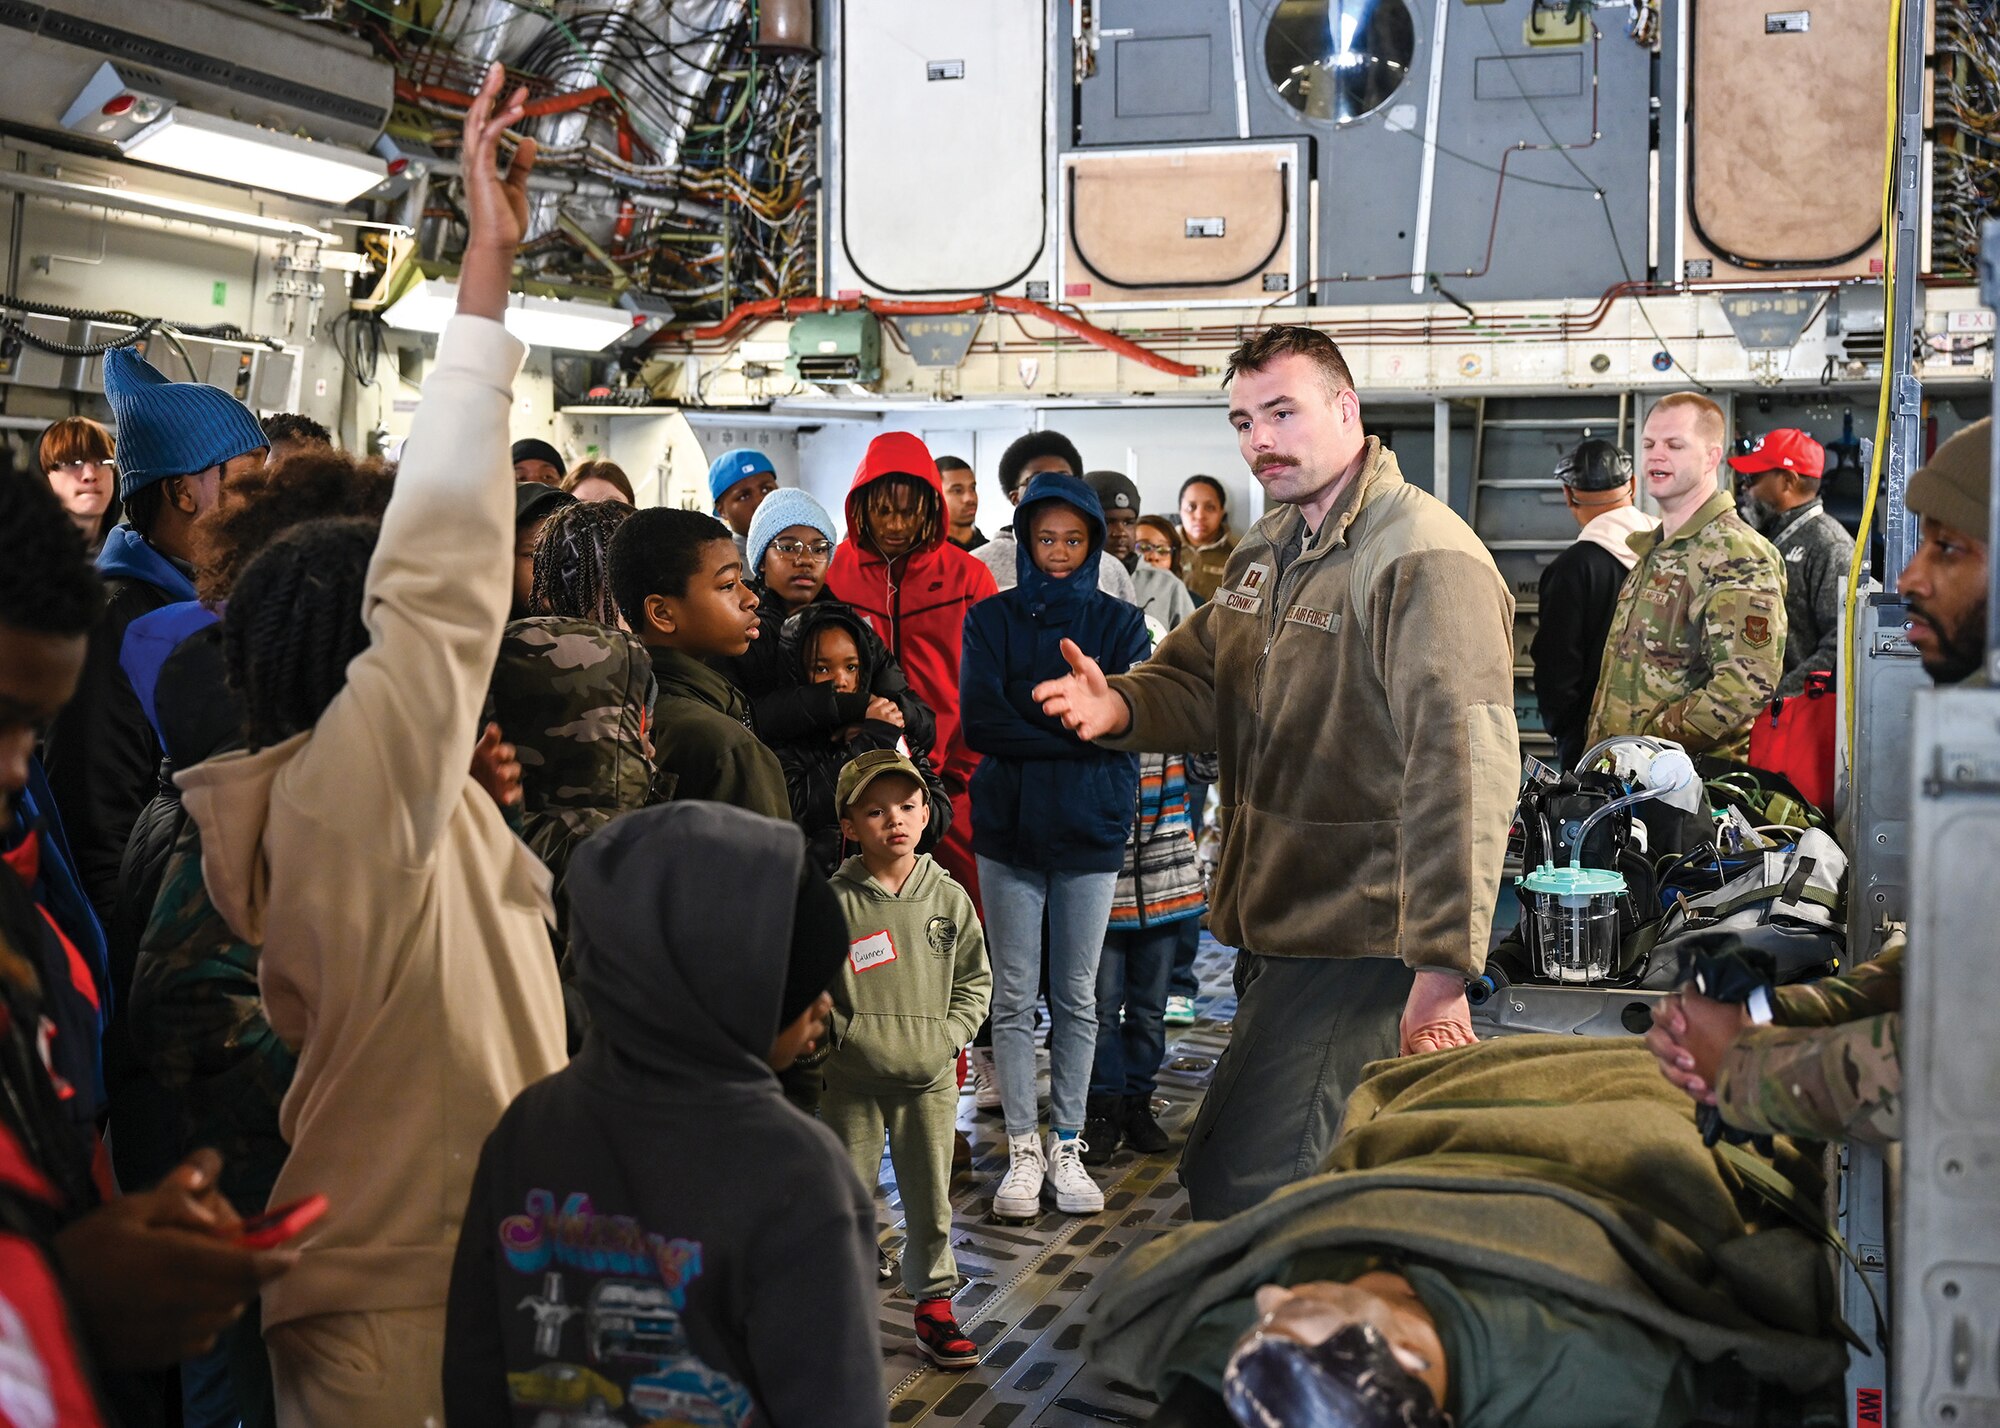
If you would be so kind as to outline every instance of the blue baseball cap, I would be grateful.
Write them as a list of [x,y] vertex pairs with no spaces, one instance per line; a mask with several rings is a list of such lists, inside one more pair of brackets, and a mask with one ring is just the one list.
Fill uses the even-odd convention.
[[756,476],[775,473],[775,468],[767,456],[758,450],[747,448],[736,448],[725,452],[714,460],[709,469],[708,482],[713,503],[718,505],[726,492],[741,481]]

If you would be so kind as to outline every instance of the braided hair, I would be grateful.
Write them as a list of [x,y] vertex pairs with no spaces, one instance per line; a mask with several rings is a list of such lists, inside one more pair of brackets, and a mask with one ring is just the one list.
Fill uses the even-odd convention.
[[535,545],[530,609],[536,612],[585,619],[610,627],[618,624],[618,604],[611,588],[610,551],[614,535],[636,510],[618,501],[580,502],[560,508],[544,522]]
[[229,681],[243,702],[246,739],[253,750],[277,743],[312,727],[346,683],[348,663],[367,648],[371,640],[362,620],[364,582],[380,530],[377,520],[345,517],[311,520],[290,528],[250,561],[236,581],[223,620],[224,657]]

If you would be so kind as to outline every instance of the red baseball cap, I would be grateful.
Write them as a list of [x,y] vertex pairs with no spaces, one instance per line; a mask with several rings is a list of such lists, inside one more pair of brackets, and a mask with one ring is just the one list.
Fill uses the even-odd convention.
[[1729,458],[1729,464],[1737,471],[1746,475],[1753,475],[1776,469],[1787,469],[1805,477],[1820,479],[1824,470],[1824,447],[1800,429],[1776,429],[1757,439],[1752,451]]

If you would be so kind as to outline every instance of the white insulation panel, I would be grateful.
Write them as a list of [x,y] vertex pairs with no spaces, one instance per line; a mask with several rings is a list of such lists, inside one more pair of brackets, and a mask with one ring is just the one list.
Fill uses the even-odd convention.
[[893,294],[1006,290],[1040,274],[1048,228],[1046,132],[1049,103],[1044,6],[1010,0],[845,0],[841,7],[839,178],[840,221],[835,274],[871,292]]

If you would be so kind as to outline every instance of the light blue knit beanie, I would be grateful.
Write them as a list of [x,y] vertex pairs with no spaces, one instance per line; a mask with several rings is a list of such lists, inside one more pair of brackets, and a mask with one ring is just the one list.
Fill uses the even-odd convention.
[[840,538],[832,519],[824,507],[805,491],[798,488],[780,488],[765,498],[753,514],[745,544],[747,574],[761,580],[763,559],[771,542],[789,527],[805,525],[822,532],[830,542],[837,544]]
[[129,501],[135,492],[167,478],[201,472],[269,444],[255,414],[229,394],[207,384],[171,382],[132,347],[110,349],[104,356],[104,389],[117,426],[116,457],[121,498]]

